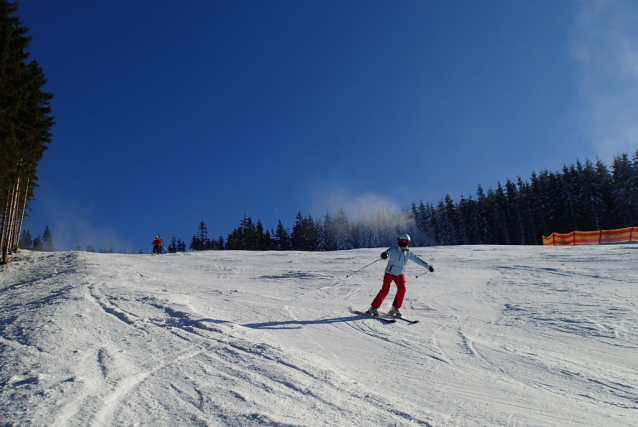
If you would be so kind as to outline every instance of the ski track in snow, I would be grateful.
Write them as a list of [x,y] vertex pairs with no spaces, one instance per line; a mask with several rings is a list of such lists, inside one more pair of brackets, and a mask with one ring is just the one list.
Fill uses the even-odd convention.
[[[638,426],[638,308],[636,245],[586,247],[497,247],[493,246],[418,248],[412,250],[436,266],[436,274],[425,274],[414,264],[408,270],[408,289],[403,311],[407,317],[421,320],[420,324],[386,323],[351,312],[366,309],[382,284],[383,262],[351,274],[379,256],[377,249],[324,253],[215,251],[158,256],[77,253],[19,253],[0,273],[0,426],[302,426],[580,426]],[[394,295],[394,287],[382,308],[388,309]]]

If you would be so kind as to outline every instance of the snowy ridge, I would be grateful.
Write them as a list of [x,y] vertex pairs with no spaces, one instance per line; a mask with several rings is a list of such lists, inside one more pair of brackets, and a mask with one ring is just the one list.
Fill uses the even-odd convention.
[[[401,426],[518,426],[638,426],[638,298],[637,245],[587,247],[471,247],[415,248],[415,252],[435,266],[437,272],[414,278],[423,271],[414,265],[408,271],[408,292],[402,312],[422,322],[413,325],[402,322],[387,324],[351,313],[366,308],[381,285],[384,263],[378,263],[348,278],[344,277],[380,256],[377,249],[324,253],[222,251],[174,254],[163,256],[76,253],[22,253],[0,271],[0,426],[34,425],[59,426],[248,426],[257,425],[302,426],[394,425]],[[383,308],[388,308],[394,293],[390,294]]]

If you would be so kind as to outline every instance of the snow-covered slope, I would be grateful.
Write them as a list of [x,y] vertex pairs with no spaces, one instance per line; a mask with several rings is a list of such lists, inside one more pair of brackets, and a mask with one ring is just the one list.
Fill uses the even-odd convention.
[[[351,313],[367,308],[380,286],[385,262],[379,262],[350,277],[345,276],[378,258],[380,249],[324,253],[272,252],[207,252],[152,256],[68,252],[51,254],[22,252],[0,274],[0,426],[241,426],[264,425],[293,426],[623,426],[638,425],[638,245],[576,247],[467,247],[417,248],[413,250],[437,269],[433,275],[412,264],[408,270],[408,292],[403,311],[406,317],[422,320],[419,324],[387,323]],[[389,308],[394,288],[382,308]]]

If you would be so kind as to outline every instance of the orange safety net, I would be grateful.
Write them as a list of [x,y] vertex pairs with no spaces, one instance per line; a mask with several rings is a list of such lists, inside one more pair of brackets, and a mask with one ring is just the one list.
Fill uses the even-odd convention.
[[543,236],[543,245],[555,245],[559,246],[568,245],[597,244],[627,243],[632,242],[638,242],[638,227],[628,227],[626,228],[611,230],[587,231],[575,231],[563,234],[559,233],[553,233],[548,237]]

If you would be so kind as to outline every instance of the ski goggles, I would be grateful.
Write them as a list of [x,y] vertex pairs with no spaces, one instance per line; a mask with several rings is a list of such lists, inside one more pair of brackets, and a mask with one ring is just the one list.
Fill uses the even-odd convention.
[[408,246],[409,244],[409,240],[399,239],[398,244],[399,242],[399,246]]

